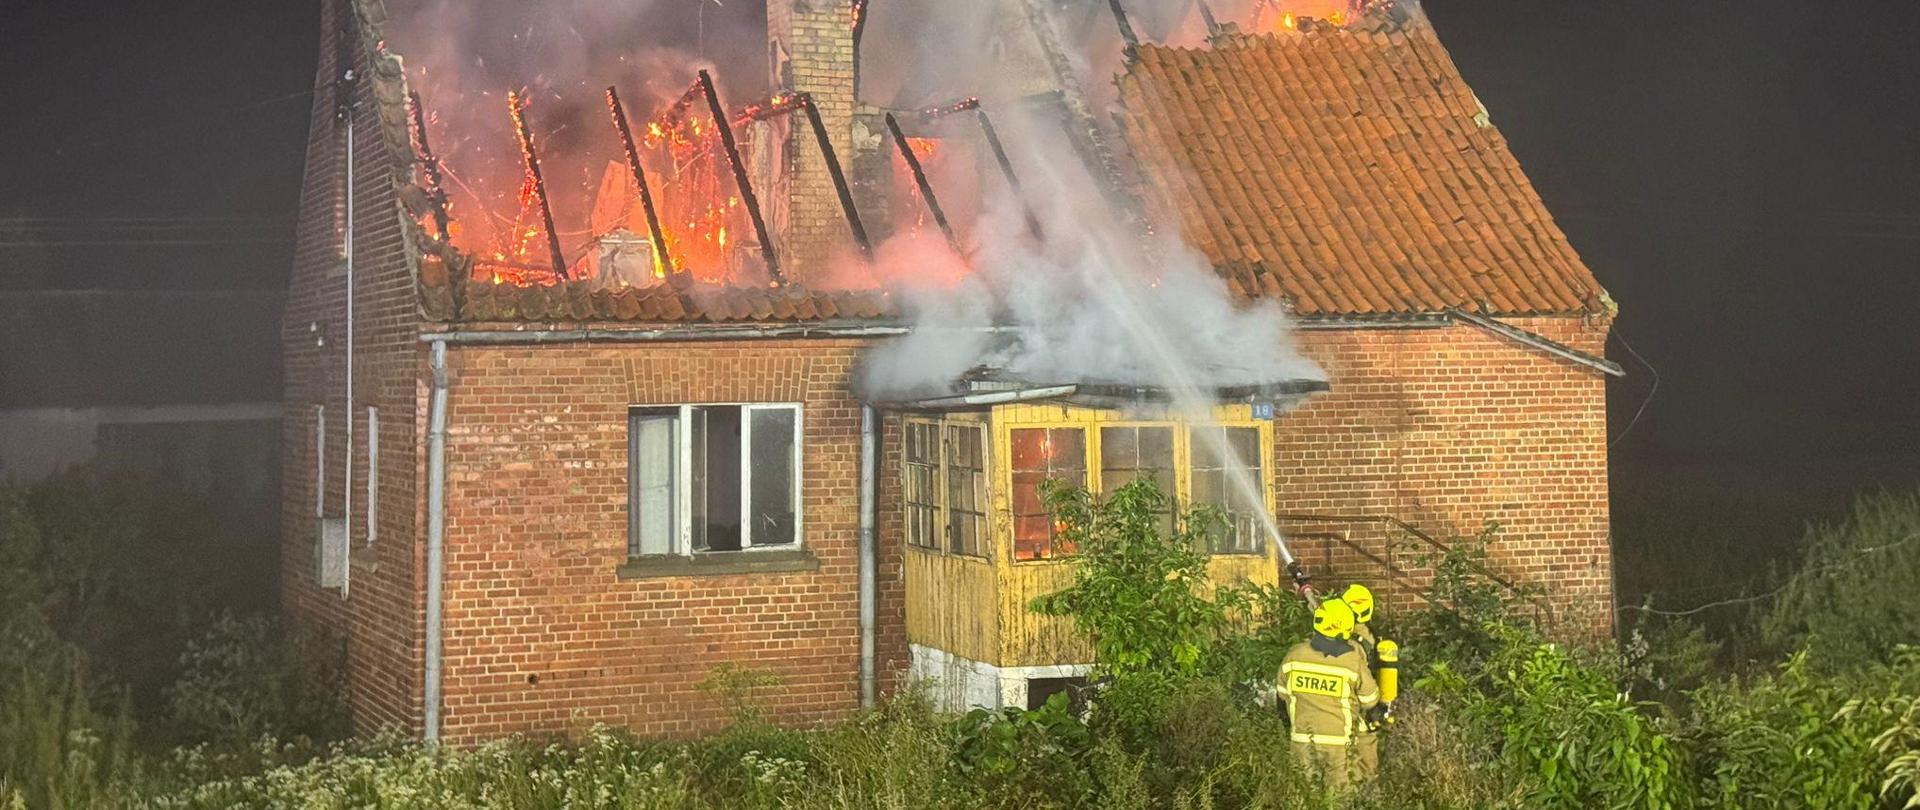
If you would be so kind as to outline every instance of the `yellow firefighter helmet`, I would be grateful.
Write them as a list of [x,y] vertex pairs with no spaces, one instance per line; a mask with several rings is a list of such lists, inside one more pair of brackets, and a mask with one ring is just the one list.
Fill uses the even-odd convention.
[[1357,583],[1349,585],[1342,593],[1340,600],[1345,603],[1352,609],[1357,623],[1367,623],[1371,621],[1374,609],[1374,597],[1370,590],[1363,585]]
[[1329,638],[1340,639],[1350,638],[1355,626],[1355,617],[1353,611],[1343,600],[1324,600],[1313,612],[1313,627],[1316,633]]

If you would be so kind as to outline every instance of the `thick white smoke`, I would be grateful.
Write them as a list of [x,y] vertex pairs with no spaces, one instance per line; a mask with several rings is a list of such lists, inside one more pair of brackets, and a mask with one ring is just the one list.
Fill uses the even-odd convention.
[[[1145,211],[1148,228],[1109,196],[1065,133],[1072,124],[1051,107],[1018,103],[1032,77],[1007,73],[1009,63],[924,50],[934,69],[918,71],[973,87],[990,110],[1023,182],[1024,196],[995,184],[978,221],[960,229],[971,237],[965,248],[972,274],[955,284],[944,268],[959,260],[943,242],[920,231],[881,249],[877,262],[916,329],[915,334],[871,351],[861,375],[863,393],[885,401],[953,393],[952,385],[969,369],[984,365],[1035,383],[1112,383],[1194,389],[1202,398],[1211,388],[1324,378],[1293,346],[1290,319],[1275,301],[1235,301],[1206,258],[1183,242],[1171,212]],[[1022,7],[1022,0],[1010,0],[976,13],[991,15]],[[1042,236],[1029,233],[1025,206],[1031,208]],[[1106,53],[1077,54],[1083,64],[1102,63]],[[976,21],[963,30],[992,27]],[[1018,40],[998,47],[1025,47]]]

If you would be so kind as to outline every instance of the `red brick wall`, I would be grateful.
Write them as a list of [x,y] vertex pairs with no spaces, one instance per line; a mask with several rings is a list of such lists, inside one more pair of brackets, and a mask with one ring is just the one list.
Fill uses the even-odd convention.
[[[860,343],[847,341],[769,341],[740,343],[519,347],[454,347],[450,352],[445,631],[445,738],[458,743],[515,733],[556,734],[596,721],[619,723],[646,734],[685,734],[714,727],[726,720],[726,706],[695,688],[720,663],[771,670],[786,682],[769,692],[767,710],[782,723],[803,724],[841,716],[858,706],[857,528],[860,409],[846,386]],[[813,572],[620,579],[615,571],[627,558],[626,414],[630,404],[797,402],[803,404],[803,545],[821,564]],[[887,543],[882,565],[882,612],[892,638],[903,614],[897,544]],[[883,658],[904,659],[904,642],[883,642]]]
[[[1303,330],[1298,335],[1304,351],[1330,373],[1332,389],[1278,421],[1276,463],[1280,512],[1397,517],[1440,539],[1477,534],[1489,520],[1503,526],[1491,548],[1494,570],[1546,588],[1563,629],[1576,634],[1611,632],[1611,583],[1604,377],[1598,372],[1463,324],[1427,329]],[[1384,587],[1397,602],[1408,603],[1427,580],[1412,570],[1411,588],[1394,586],[1372,563],[1338,543],[1311,535],[1341,534],[1376,555],[1413,570],[1417,550],[1391,548],[1390,533],[1377,524],[1306,522],[1282,523],[1296,538],[1296,554],[1330,584],[1351,576]],[[1511,319],[1515,325],[1591,354],[1602,354],[1608,326],[1569,318]]]
[[[281,588],[283,606],[292,618],[344,633],[347,640],[350,690],[356,728],[367,731],[389,726],[418,730],[420,711],[419,529],[423,524],[413,484],[419,475],[424,363],[419,343],[416,293],[395,192],[395,178],[406,171],[409,153],[382,124],[366,50],[356,50],[359,73],[355,135],[355,402],[345,402],[346,282],[343,253],[345,133],[334,121],[334,64],[339,27],[338,0],[329,0],[322,7],[320,62],[316,75],[295,258],[283,324],[285,395]],[[342,515],[347,474],[346,417],[354,419],[351,532],[356,548],[348,597],[315,584],[319,523],[314,514],[316,477],[314,407],[326,405],[327,514]],[[374,547],[365,549],[367,456],[365,407],[380,408],[378,528]],[[327,345],[315,346],[314,324]]]

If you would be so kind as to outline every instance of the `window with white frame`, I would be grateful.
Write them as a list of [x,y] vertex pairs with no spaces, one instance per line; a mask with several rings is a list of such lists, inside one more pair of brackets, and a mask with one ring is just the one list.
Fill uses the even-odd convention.
[[629,554],[639,556],[797,547],[801,535],[800,484],[801,410],[794,404],[743,404],[739,405],[694,405],[632,408],[629,415]]

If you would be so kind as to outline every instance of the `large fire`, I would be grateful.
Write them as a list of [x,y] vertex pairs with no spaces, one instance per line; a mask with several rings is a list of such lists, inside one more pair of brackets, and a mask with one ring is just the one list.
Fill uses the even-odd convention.
[[[421,167],[421,185],[433,199],[432,215],[421,217],[422,229],[473,257],[474,279],[498,284],[541,285],[582,278],[600,286],[639,286],[656,283],[671,273],[686,272],[698,281],[761,284],[766,273],[737,181],[721,146],[720,128],[712,119],[697,82],[685,94],[634,124],[632,161],[607,161],[594,183],[583,183],[591,211],[584,231],[554,227],[555,207],[580,205],[579,194],[548,194],[540,166],[550,142],[560,142],[561,128],[543,128],[539,108],[524,88],[507,93],[503,113],[512,121],[522,159],[516,194],[499,201],[498,210],[486,210],[484,198],[456,168],[433,155],[427,144],[438,117],[416,114],[414,142]],[[740,151],[749,154],[771,129],[770,122],[798,109],[805,97],[788,91],[742,107],[728,115]],[[475,207],[456,210],[441,187],[443,182],[463,190]],[[622,140],[616,127],[609,127],[606,139],[617,147]],[[644,175],[650,194],[642,195],[636,171]],[[436,222],[441,216],[448,220],[443,230]],[[496,173],[504,163],[488,164]]]
[[1379,9],[1391,5],[1391,0],[1253,0],[1242,29],[1256,33],[1273,33],[1297,31],[1308,25],[1327,25],[1343,27]]

